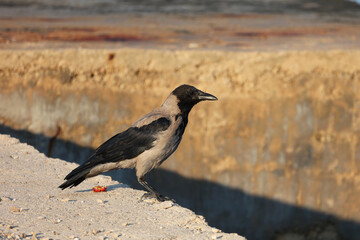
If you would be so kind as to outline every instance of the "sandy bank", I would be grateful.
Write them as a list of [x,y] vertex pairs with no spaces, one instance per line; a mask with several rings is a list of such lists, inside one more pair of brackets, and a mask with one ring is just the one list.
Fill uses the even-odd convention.
[[[75,189],[62,191],[56,187],[61,183],[64,176],[77,165],[57,159],[48,158],[41,154],[32,147],[21,143],[17,140],[6,135],[0,135],[0,177],[1,181],[0,194],[0,238],[4,239],[18,236],[27,239],[245,239],[235,234],[226,234],[217,229],[209,227],[202,216],[196,215],[191,211],[169,201],[161,203],[150,201],[138,202],[144,191],[133,190],[127,186],[103,176],[99,176],[85,182]],[[108,185],[108,191],[104,193],[94,193],[89,189],[96,184]]]

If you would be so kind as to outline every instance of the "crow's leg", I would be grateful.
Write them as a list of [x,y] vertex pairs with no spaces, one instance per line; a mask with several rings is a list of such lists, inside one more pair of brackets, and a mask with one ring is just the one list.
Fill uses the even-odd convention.
[[138,178],[138,182],[150,192],[144,194],[141,198],[141,201],[143,198],[147,198],[156,197],[157,200],[161,202],[168,200],[173,200],[167,197],[160,194],[145,181],[145,176],[141,176],[143,177]]

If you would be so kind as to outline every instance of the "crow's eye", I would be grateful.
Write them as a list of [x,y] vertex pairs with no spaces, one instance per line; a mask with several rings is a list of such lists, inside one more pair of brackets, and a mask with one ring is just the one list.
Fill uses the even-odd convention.
[[195,95],[195,91],[196,93],[195,89],[191,88],[189,89],[188,90],[188,94],[191,96]]

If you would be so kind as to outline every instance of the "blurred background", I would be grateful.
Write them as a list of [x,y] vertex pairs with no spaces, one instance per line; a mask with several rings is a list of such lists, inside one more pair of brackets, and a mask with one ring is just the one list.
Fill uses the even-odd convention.
[[[200,103],[190,114],[188,126],[178,150],[158,169],[149,174],[148,179],[160,192],[174,199],[181,205],[203,215],[209,224],[226,232],[235,232],[249,239],[306,240],[360,239],[360,96],[360,1],[333,0],[303,1],[296,0],[214,1],[197,0],[191,1],[146,1],[94,0],[80,1],[22,0],[0,1],[0,133],[9,134],[31,145],[48,156],[78,163],[84,162],[100,144],[115,134],[124,130],[140,117],[160,105],[174,88],[186,82],[218,97],[219,101],[212,103]],[[122,170],[108,173],[113,178],[132,187],[141,189],[132,170]]]

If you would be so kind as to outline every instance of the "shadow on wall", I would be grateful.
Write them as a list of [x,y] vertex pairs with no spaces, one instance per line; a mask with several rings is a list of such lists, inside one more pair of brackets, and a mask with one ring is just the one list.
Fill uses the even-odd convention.
[[[199,180],[186,178],[176,173],[162,169],[158,169],[148,174],[149,182],[155,186],[161,193],[174,199],[182,206],[191,209],[197,214],[203,215],[211,226],[216,227],[226,232],[236,232],[250,240],[265,239],[281,239],[276,237],[278,233],[290,229],[296,232],[306,228],[320,223],[329,222],[333,223],[342,237],[332,238],[330,239],[359,239],[360,233],[360,223],[351,220],[341,219],[333,215],[289,204],[263,197],[248,194],[241,190],[227,187],[222,185],[204,180]],[[94,149],[88,147],[84,147],[68,141],[47,137],[41,134],[35,134],[25,130],[15,130],[11,128],[0,124],[0,133],[4,134],[8,134],[18,139],[22,142],[33,146],[40,152],[45,154],[49,153],[51,157],[58,158],[73,162],[82,163],[93,153]],[[121,182],[129,185],[134,188],[142,189],[137,181],[133,170],[121,170],[108,173],[112,178]],[[59,178],[59,184],[63,181]]]

